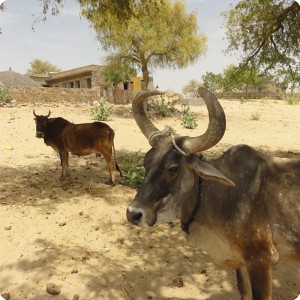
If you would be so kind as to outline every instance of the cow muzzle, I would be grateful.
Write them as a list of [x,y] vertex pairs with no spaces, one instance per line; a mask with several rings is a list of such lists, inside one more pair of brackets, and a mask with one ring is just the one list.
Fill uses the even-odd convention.
[[157,220],[157,215],[154,213],[149,214],[147,212],[140,208],[137,208],[131,205],[129,205],[126,213],[128,222],[137,226],[144,227],[153,227]]
[[126,213],[128,222],[129,222],[137,226],[140,226],[140,224],[143,218],[143,212],[140,210],[134,209],[130,206],[128,206],[127,211]]
[[36,132],[36,137],[39,138],[43,138],[44,136],[43,132]]

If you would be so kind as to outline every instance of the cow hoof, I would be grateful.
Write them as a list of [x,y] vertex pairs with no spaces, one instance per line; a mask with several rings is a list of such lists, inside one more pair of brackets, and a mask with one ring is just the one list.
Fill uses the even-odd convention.
[[115,183],[110,180],[109,180],[105,182],[106,184],[111,186],[115,186]]

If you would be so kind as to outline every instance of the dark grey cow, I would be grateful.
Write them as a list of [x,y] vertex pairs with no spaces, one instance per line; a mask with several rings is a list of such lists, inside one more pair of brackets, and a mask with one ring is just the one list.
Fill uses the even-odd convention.
[[142,92],[136,96],[133,105],[133,112],[138,125],[152,147],[145,156],[144,163],[146,172],[145,179],[133,201],[127,208],[127,218],[129,222],[139,226],[149,227],[162,222],[169,222],[177,218],[181,220],[182,228],[187,234],[188,240],[208,252],[214,261],[223,267],[236,269],[239,291],[242,299],[268,300],[272,298],[272,269],[279,259],[289,260],[300,263],[300,160],[270,157],[246,145],[240,145],[229,148],[220,158],[207,160],[200,152],[210,148],[217,144],[224,134],[226,125],[224,112],[216,97],[206,89],[200,88],[199,92],[205,100],[209,114],[209,125],[205,133],[198,137],[183,137],[175,134],[171,129],[159,131],[148,118],[143,108],[143,102],[147,97],[158,94],[157,90]]

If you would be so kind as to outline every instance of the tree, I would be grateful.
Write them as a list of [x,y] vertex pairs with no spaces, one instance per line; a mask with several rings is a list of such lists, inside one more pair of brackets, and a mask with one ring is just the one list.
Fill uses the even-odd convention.
[[202,77],[204,87],[208,88],[209,90],[213,92],[218,90],[222,90],[223,88],[223,78],[222,74],[215,74],[212,72],[206,72]]
[[142,71],[144,83],[144,89],[148,88],[150,73],[150,68],[182,68],[195,62],[205,52],[206,36],[198,33],[197,22],[195,13],[187,14],[184,5],[180,2],[172,2],[169,0],[154,0],[132,8],[133,14],[129,16],[127,22],[121,22],[115,14],[108,11],[104,14],[100,15],[98,11],[88,8],[83,9],[82,13],[91,23],[104,50],[111,52],[109,57],[121,64],[125,63],[137,67]]
[[[108,12],[114,15],[118,18],[120,22],[127,22],[128,18],[134,14],[134,8],[137,4],[143,7],[147,10],[147,5],[155,0],[120,0],[116,1],[106,0],[76,0],[80,5],[81,12],[83,11],[90,12],[92,11],[96,13],[100,16],[105,16]],[[39,0],[41,8],[41,12],[36,16],[34,21],[33,28],[37,22],[45,22],[49,15],[55,16],[59,15],[64,6],[65,0]]]
[[106,86],[112,86],[114,89],[114,99],[115,97],[115,91],[117,86],[121,83],[125,83],[130,81],[132,77],[136,76],[136,70],[132,68],[127,64],[122,65],[111,63],[104,67],[102,72]]
[[47,61],[45,61],[38,59],[36,59],[31,62],[30,63],[31,68],[27,70],[27,74],[48,74],[51,72],[58,72],[62,70],[56,66],[52,64]]
[[299,70],[300,66],[300,53],[299,49],[300,29],[300,6],[296,1],[288,0],[241,0],[224,13],[227,39],[230,42],[226,52],[233,52],[238,51],[244,53],[240,66],[240,68],[247,66],[252,66],[261,69],[267,74],[272,74],[278,77],[281,76],[284,81],[284,76],[288,76],[292,83],[299,84],[300,80]]
[[246,67],[241,68],[232,64],[224,68],[223,75],[223,87],[224,91],[229,91],[245,89],[247,95],[248,89],[250,85],[258,88],[258,90],[263,87],[268,83],[269,83],[272,77],[264,75],[258,68],[245,66]]
[[182,89],[183,94],[186,95],[191,95],[193,97],[197,97],[198,93],[198,88],[202,86],[203,86],[203,84],[195,80],[190,80]]
[[104,80],[107,85],[111,85],[116,86],[120,83],[124,83],[129,82],[132,78],[132,77],[136,76],[136,71],[133,67],[132,69],[128,64],[121,65],[117,64],[109,64],[103,68],[103,72]]

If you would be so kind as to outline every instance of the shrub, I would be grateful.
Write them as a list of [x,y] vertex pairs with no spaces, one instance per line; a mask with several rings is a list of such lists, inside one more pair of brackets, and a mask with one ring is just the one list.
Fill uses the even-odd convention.
[[124,184],[132,188],[138,189],[141,185],[144,179],[145,175],[145,170],[143,166],[143,156],[140,151],[139,151],[129,155],[125,155],[124,158],[124,162],[122,167],[124,179]]
[[285,98],[286,102],[291,105],[298,104],[300,101],[300,96],[299,94],[295,94],[291,93],[292,94],[287,94]]
[[12,97],[10,92],[7,87],[3,86],[0,85],[0,101],[6,103],[8,103],[12,101]]
[[98,104],[91,109],[91,113],[94,119],[100,121],[107,121],[109,117],[110,116],[111,116],[113,112],[113,108],[111,105],[107,105],[99,102]]
[[251,117],[251,121],[252,120],[258,121],[260,118],[260,114],[258,111],[254,113],[252,113]]
[[190,129],[194,129],[198,126],[196,122],[196,117],[190,114],[184,114],[182,118],[182,124],[184,128]]
[[163,117],[167,117],[171,116],[173,111],[175,110],[174,107],[174,103],[173,103],[170,101],[166,102],[166,100],[160,97],[157,97],[153,99],[148,107],[150,108],[148,109],[153,109],[157,111],[158,116]]

